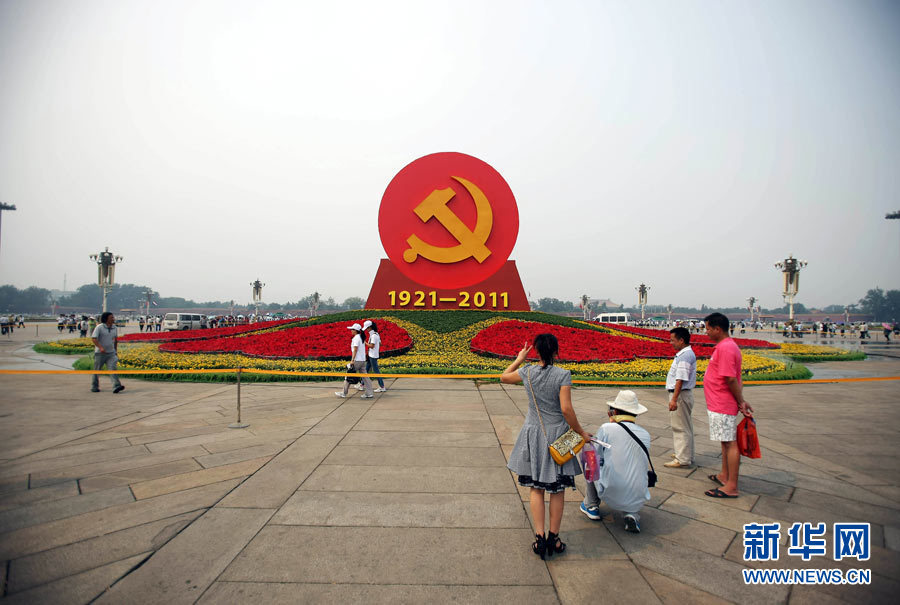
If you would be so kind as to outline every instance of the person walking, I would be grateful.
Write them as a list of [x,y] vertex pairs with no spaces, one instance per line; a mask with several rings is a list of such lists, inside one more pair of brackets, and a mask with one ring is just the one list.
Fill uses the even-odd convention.
[[[587,441],[590,437],[578,422],[571,401],[571,372],[553,365],[559,349],[558,340],[553,334],[538,334],[531,345],[525,344],[500,378],[503,384],[517,384],[525,382],[529,401],[529,409],[509,459],[507,467],[517,475],[519,484],[530,488],[530,506],[535,529],[535,540],[530,547],[542,560],[546,556],[564,552],[567,546],[559,537],[566,488],[574,488],[574,477],[583,473],[575,455],[561,466],[556,464],[549,452],[549,445],[571,428]],[[520,368],[532,348],[536,349],[541,363]],[[550,493],[549,512],[549,533],[545,536],[545,492]]]
[[692,419],[693,397],[693,389],[696,383],[696,357],[690,345],[690,333],[683,328],[670,329],[670,343],[676,352],[666,379],[666,387],[669,397],[670,424],[673,432],[674,451],[673,460],[663,465],[670,468],[690,467],[693,463],[694,453],[694,435]]
[[[360,398],[373,398],[373,393],[372,384],[369,378],[365,375],[366,361],[366,351],[363,328],[360,324],[355,323],[347,328],[355,332],[351,342],[351,363],[356,374],[360,376],[364,386],[365,392]],[[349,386],[349,381],[345,378],[342,391],[335,392],[336,396],[342,398],[347,397]]]
[[607,401],[609,421],[598,429],[595,439],[609,444],[610,448],[600,447],[597,453],[600,475],[596,481],[586,483],[586,495],[580,507],[581,512],[594,521],[603,519],[599,507],[601,497],[612,510],[624,512],[624,530],[634,533],[640,533],[640,510],[650,498],[647,470],[651,437],[645,429],[636,424],[638,415],[647,412],[647,408],[640,403],[634,391],[624,390],[618,393],[615,401]]
[[[363,325],[363,329],[368,332],[368,339],[366,343],[367,350],[366,367],[366,373],[371,372],[377,374],[381,372],[378,365],[380,354],[381,338],[376,323],[370,320],[366,320]],[[379,377],[377,379],[379,386],[373,392],[385,392],[386,390],[383,378]]]
[[144,331],[145,324],[145,320],[143,315],[140,315],[138,321],[140,333]]
[[707,335],[716,343],[712,356],[703,379],[703,387],[708,411],[710,440],[720,442],[722,453],[722,469],[719,474],[709,475],[709,479],[720,486],[705,492],[706,496],[717,498],[738,498],[738,482],[740,458],[741,454],[736,441],[737,417],[738,411],[747,417],[753,417],[753,410],[743,397],[741,376],[742,368],[742,359],[740,350],[735,342],[728,335],[728,318],[720,313],[712,313],[705,318]]
[[[101,370],[104,364],[108,370],[115,371],[117,367],[117,329],[113,312],[104,312],[101,316],[101,323],[97,325],[92,334],[92,341],[94,345],[94,357],[93,370]],[[111,374],[110,377],[114,388],[112,392],[116,394],[125,389],[116,374]],[[91,392],[100,392],[99,385],[99,375],[93,374]]]

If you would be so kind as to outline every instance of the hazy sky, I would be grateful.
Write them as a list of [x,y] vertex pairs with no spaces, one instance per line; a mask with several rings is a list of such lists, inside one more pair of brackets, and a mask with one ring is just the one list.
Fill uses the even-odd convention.
[[766,307],[781,305],[781,276],[771,265],[791,253],[810,262],[802,274],[800,302],[810,305],[855,302],[869,287],[900,288],[900,221],[885,221],[884,214],[900,208],[900,2],[859,0],[536,2],[464,1],[356,2],[0,0],[0,201],[17,204],[19,211],[3,213],[0,283],[61,289],[65,273],[70,288],[97,279],[90,255],[107,247],[126,258],[117,270],[117,281],[148,285],[167,297],[250,300],[252,279],[263,279],[265,301],[295,300],[316,290],[339,299],[367,295],[383,250],[376,225],[381,197],[393,175],[415,158],[438,151],[460,151],[487,161],[503,175],[517,198],[521,230],[512,257],[531,296],[576,300],[582,293],[634,304],[638,282],[650,284],[650,304],[737,306],[752,294]]

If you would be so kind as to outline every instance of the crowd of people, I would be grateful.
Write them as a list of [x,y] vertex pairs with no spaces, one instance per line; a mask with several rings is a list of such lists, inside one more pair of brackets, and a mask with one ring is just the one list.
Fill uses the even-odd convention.
[[24,315],[0,314],[0,329],[3,335],[12,334],[16,327],[23,328],[25,327],[25,319]]

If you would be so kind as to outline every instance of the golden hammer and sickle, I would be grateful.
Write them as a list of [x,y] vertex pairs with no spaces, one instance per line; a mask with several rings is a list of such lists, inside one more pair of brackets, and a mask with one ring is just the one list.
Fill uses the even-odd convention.
[[447,247],[434,246],[425,242],[416,235],[412,235],[406,240],[410,247],[403,254],[404,262],[413,263],[419,255],[431,261],[446,264],[459,262],[473,256],[479,264],[490,256],[492,252],[484,245],[492,231],[493,219],[491,205],[483,193],[476,185],[461,177],[451,177],[464,186],[475,202],[477,216],[475,230],[470,230],[455,213],[447,207],[447,203],[455,197],[455,192],[450,188],[432,191],[413,211],[424,223],[433,218],[437,219],[457,241],[458,245]]

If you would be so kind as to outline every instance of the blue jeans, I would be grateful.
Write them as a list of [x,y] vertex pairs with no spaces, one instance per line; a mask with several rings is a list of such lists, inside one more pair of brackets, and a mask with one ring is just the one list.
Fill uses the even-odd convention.
[[[367,357],[366,368],[367,373],[371,372],[374,373],[380,373],[380,370],[378,366],[378,358]],[[377,380],[380,388],[384,388],[384,382],[382,378],[378,376]]]

